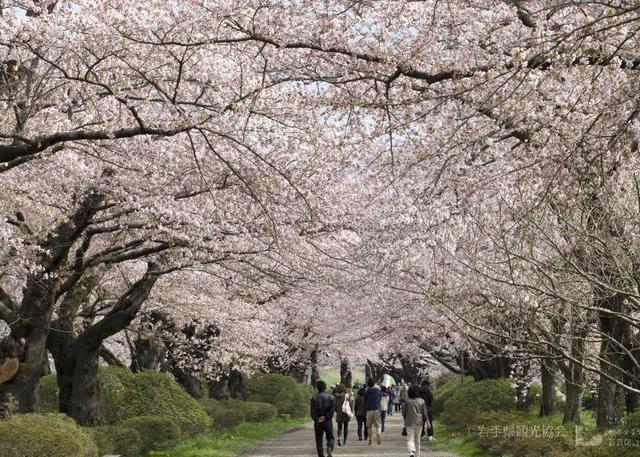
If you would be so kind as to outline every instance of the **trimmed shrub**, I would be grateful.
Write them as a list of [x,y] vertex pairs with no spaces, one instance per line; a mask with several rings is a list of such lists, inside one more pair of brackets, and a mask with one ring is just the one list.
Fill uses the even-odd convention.
[[111,454],[121,455],[123,457],[139,457],[142,453],[142,439],[139,433],[134,429],[126,429],[119,425],[114,425],[110,426],[104,426],[89,428],[99,449],[100,455]]
[[209,399],[201,399],[200,402],[212,420],[214,428],[224,429],[233,427],[238,425],[244,421],[245,417],[243,413],[240,409],[229,407],[223,402],[208,398]]
[[470,423],[477,423],[476,416],[483,413],[494,411],[514,411],[516,408],[516,394],[510,379],[497,379],[495,380],[485,380],[468,384],[461,388],[456,389],[449,399],[445,401],[444,407],[443,420],[448,424],[455,428],[463,428]]
[[277,416],[278,412],[277,408],[269,403],[261,402],[243,401],[230,399],[222,402],[227,408],[242,411],[245,420],[252,422],[266,422],[272,420]]
[[248,383],[249,397],[251,401],[268,403],[276,407],[279,413],[289,415],[293,417],[303,417],[309,414],[310,399],[313,394],[311,387],[297,383],[295,379],[291,377],[277,374],[263,374],[251,378]]
[[135,373],[123,368],[107,367],[100,370],[100,377],[102,393],[101,398],[101,404],[106,424],[113,424],[134,417],[151,415],[168,417],[172,422],[178,426],[182,434],[186,436],[195,436],[211,429],[211,420],[201,405],[167,374],[150,371]]
[[[434,393],[434,400],[432,406],[432,411],[434,415],[440,415],[444,410],[444,404],[453,394],[456,390],[461,388],[460,380],[459,378],[450,380],[435,388]],[[473,377],[464,377],[464,386],[474,382]]]
[[0,449],[3,457],[98,457],[98,449],[91,435],[76,424],[73,420],[62,414],[32,414],[15,415],[6,420],[0,421]]
[[158,451],[168,449],[174,445],[181,436],[179,427],[168,417],[156,416],[140,416],[128,419],[122,422],[120,426],[125,430],[132,430],[138,433],[141,439],[140,454],[147,455],[151,450]]
[[39,383],[39,388],[40,404],[37,412],[46,413],[55,413],[59,412],[59,388],[58,388],[56,375],[46,375],[48,376],[41,377]]

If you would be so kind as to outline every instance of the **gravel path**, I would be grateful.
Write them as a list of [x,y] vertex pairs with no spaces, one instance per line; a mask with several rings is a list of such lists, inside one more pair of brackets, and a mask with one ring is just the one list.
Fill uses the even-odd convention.
[[[383,441],[381,446],[374,444],[369,446],[366,441],[358,441],[357,436],[355,418],[349,425],[349,440],[346,446],[338,447],[337,442],[333,455],[337,457],[374,457],[378,456],[385,457],[409,457],[406,445],[406,438],[401,435],[402,419],[400,414],[395,414],[391,418],[387,418],[386,430],[383,436]],[[313,425],[308,424],[300,428],[277,438],[266,441],[246,453],[242,454],[243,457],[317,457],[314,440]],[[423,440],[423,448],[421,456],[436,457],[458,457],[454,454],[436,451],[431,448],[427,442]],[[336,428],[334,422],[334,434]]]

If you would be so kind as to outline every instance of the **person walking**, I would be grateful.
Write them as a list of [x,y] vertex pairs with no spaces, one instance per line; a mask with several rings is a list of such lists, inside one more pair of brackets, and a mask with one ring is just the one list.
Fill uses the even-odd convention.
[[316,385],[318,392],[311,400],[311,416],[314,422],[315,439],[318,457],[325,457],[323,449],[323,435],[326,435],[327,447],[327,457],[332,457],[332,452],[334,448],[334,440],[332,419],[335,411],[335,397],[326,391],[326,383],[320,379]]
[[405,401],[402,412],[404,420],[404,425],[407,432],[407,446],[411,457],[420,457],[420,438],[425,425],[430,427],[426,405],[423,399],[419,397],[419,389],[417,385],[412,385],[408,392],[408,399]]
[[366,406],[366,421],[367,431],[369,438],[368,444],[372,445],[373,432],[376,436],[376,441],[379,446],[382,442],[381,435],[381,414],[380,405],[382,394],[381,390],[375,386],[373,379],[369,379],[367,383],[368,387],[364,394],[364,398]]
[[394,385],[392,391],[392,400],[394,407],[395,413],[400,412],[400,386]]
[[366,419],[367,411],[365,402],[364,397],[365,388],[363,387],[358,390],[357,395],[354,406],[357,423],[357,432],[359,441],[368,439],[368,433],[366,425]]
[[335,395],[336,401],[336,412],[337,434],[337,442],[338,446],[342,446],[346,445],[348,433],[348,427],[351,417],[353,417],[353,412],[354,406],[353,397],[349,388],[342,384],[337,385],[337,391]]
[[390,403],[390,394],[386,386],[382,385],[380,389],[381,389],[380,413],[381,415],[381,432],[384,433],[385,431],[385,421]]
[[404,404],[408,398],[408,388],[406,384],[402,383],[401,388],[399,393],[400,397],[400,409],[403,410],[404,406]]
[[[432,411],[433,397],[428,380],[423,380],[418,392],[419,397],[423,399],[427,408],[428,418],[429,427],[426,427],[426,432],[429,441],[434,441],[433,418]],[[425,434],[425,430],[423,428],[422,436],[426,435]]]
[[393,394],[393,387],[395,386],[390,385],[387,389],[389,395],[389,399],[387,409],[387,416],[392,416],[393,414],[393,404],[392,400]]

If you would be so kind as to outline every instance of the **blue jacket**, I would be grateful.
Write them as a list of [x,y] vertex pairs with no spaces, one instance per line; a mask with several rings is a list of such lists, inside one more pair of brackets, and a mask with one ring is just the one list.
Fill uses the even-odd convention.
[[373,387],[374,388],[369,388],[365,391],[364,396],[367,411],[375,411],[380,410],[380,404],[382,393],[380,389]]

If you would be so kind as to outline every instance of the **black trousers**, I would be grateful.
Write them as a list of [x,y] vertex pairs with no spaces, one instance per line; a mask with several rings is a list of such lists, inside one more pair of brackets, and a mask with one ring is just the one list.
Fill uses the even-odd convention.
[[337,422],[337,438],[340,439],[342,435],[342,442],[343,446],[347,442],[348,430],[349,422]]
[[385,422],[387,411],[381,411],[381,432],[384,432],[385,430]]
[[366,425],[366,417],[358,416],[356,416],[357,422],[357,432],[359,440],[366,439],[364,440],[368,439],[368,431]]
[[[432,409],[431,407],[427,407],[427,412],[428,418],[430,425],[427,429],[426,434],[429,436],[433,436],[434,432],[433,427],[433,418]],[[425,435],[424,427],[421,436],[425,436]]]
[[400,403],[394,403],[394,408],[395,412],[399,412],[401,411],[401,407]]
[[334,443],[333,426],[332,420],[326,420],[320,423],[316,422],[314,424],[315,436],[317,452],[319,457],[324,457],[323,442],[323,435],[326,435],[327,447],[333,451],[334,447]]

